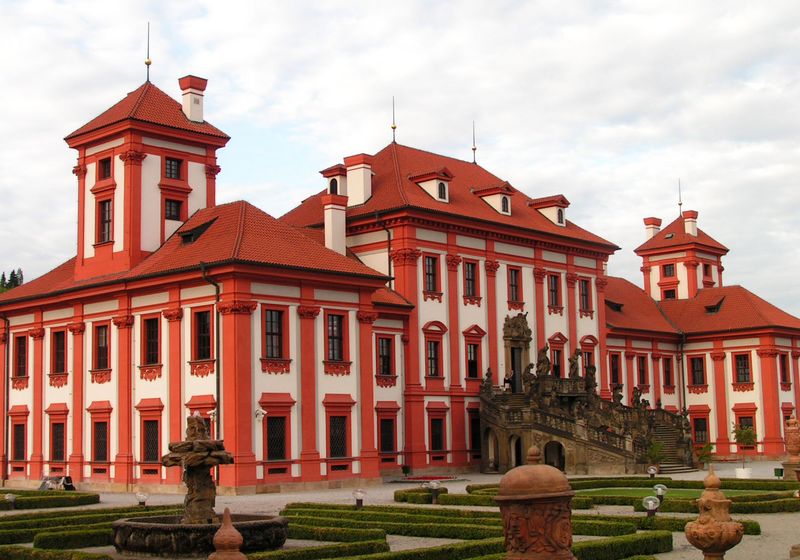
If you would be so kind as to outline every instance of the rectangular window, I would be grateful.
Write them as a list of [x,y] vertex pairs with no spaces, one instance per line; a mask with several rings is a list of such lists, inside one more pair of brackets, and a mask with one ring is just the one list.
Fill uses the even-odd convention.
[[195,311],[193,315],[194,339],[194,360],[208,360],[212,358],[211,347],[211,312],[207,310],[202,311]]
[[284,358],[283,353],[283,328],[284,314],[283,310],[265,309],[264,316],[265,325],[264,329],[265,337],[265,357],[271,359],[280,359]]
[[735,356],[736,383],[747,383],[751,382],[750,363],[750,358],[749,354],[739,354]]
[[181,179],[181,174],[182,160],[174,158],[166,158],[165,163],[165,177],[170,179],[174,179],[178,180]]
[[329,416],[329,439],[330,457],[337,458],[347,457],[347,416]]
[[585,279],[581,279],[578,281],[579,293],[579,309],[584,312],[592,310],[591,295],[590,285],[589,280]]
[[182,201],[169,199],[165,199],[165,220],[173,220],[180,221],[181,219]]
[[380,451],[382,453],[392,453],[396,451],[395,438],[395,420],[392,418],[381,418],[379,423]]
[[561,303],[560,294],[560,275],[552,274],[548,276],[548,305],[551,307],[560,307]]
[[102,159],[98,161],[98,179],[102,180],[111,178],[112,172],[112,161],[110,157]]
[[424,290],[427,292],[439,292],[439,282],[438,278],[439,260],[437,256],[424,255]]
[[672,300],[676,299],[676,291],[673,289],[663,290],[663,295],[662,299],[667,300]]
[[142,353],[142,364],[148,365],[159,364],[160,360],[159,328],[160,320],[156,317],[147,318],[142,321],[142,328],[143,332],[142,337],[143,344]]
[[694,418],[693,420],[694,442],[697,444],[704,444],[709,441],[708,436],[708,422],[707,418]]
[[51,426],[50,457],[50,462],[61,462],[65,461],[65,424],[62,422],[53,422]]
[[142,458],[143,462],[156,463],[160,463],[161,456],[160,441],[160,422],[157,420],[143,420],[143,454]]
[[520,283],[521,275],[521,270],[517,268],[508,267],[508,299],[515,302],[522,301],[521,294],[521,287]]
[[663,365],[663,378],[664,386],[669,387],[674,385],[673,381],[672,370],[672,357],[664,357],[662,361]]
[[25,453],[26,441],[26,428],[25,424],[18,423],[13,425],[13,432],[12,461],[25,461],[26,459]]
[[666,264],[662,265],[662,277],[674,277],[675,275],[675,265],[671,263],[670,264]]
[[344,361],[344,339],[343,330],[344,316],[330,313],[327,317],[327,359],[330,361]]
[[94,329],[94,365],[93,369],[99,370],[104,369],[110,369],[109,352],[109,325],[96,325]]
[[638,385],[649,385],[648,376],[647,365],[645,356],[638,356],[637,359]]
[[427,364],[427,376],[435,377],[440,375],[439,358],[439,341],[428,340],[426,345],[427,347],[427,354],[426,358]]
[[108,462],[108,422],[104,421],[93,422],[93,451],[92,460],[95,462]]
[[467,357],[467,376],[470,378],[475,378],[479,377],[479,345],[475,343],[469,343],[466,345]]
[[691,357],[690,360],[691,382],[692,385],[706,385],[705,375],[704,364],[704,359],[701,357]]
[[377,371],[378,375],[393,375],[392,360],[392,337],[378,337],[377,342],[378,342]]
[[785,384],[786,383],[790,383],[790,380],[788,364],[788,354],[779,354],[778,356],[779,362],[780,382]]
[[51,351],[52,355],[51,368],[51,373],[66,373],[66,331],[62,330],[52,331],[51,342]]
[[620,384],[620,355],[613,352],[610,356],[610,379],[612,387]]
[[552,375],[558,378],[562,377],[562,351],[559,349],[552,349]]
[[480,419],[479,414],[469,414],[470,436],[470,449],[474,452],[480,452],[481,448]]
[[710,278],[712,274],[711,273],[711,265],[706,263],[704,264],[703,265],[703,276],[707,278]]
[[753,416],[739,416],[738,421],[739,427],[744,428],[754,428]]
[[477,269],[477,263],[470,261],[464,261],[464,296],[469,297],[473,297],[478,296]]
[[27,377],[27,336],[23,334],[15,336],[15,350],[14,373],[15,377]]
[[267,447],[266,457],[268,461],[282,461],[287,460],[286,445],[286,432],[287,420],[286,416],[266,416],[266,449]]
[[104,243],[112,240],[112,220],[113,216],[112,207],[112,199],[108,199],[98,202],[98,216],[97,243]]
[[583,364],[584,376],[586,376],[588,368],[594,366],[593,352],[583,352]]
[[444,436],[444,419],[440,418],[435,418],[430,420],[430,451],[441,451],[445,449]]

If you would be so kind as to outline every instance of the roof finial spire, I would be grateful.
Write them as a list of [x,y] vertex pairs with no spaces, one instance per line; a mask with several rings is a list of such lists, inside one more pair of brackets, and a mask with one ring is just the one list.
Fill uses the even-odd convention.
[[682,202],[681,185],[680,178],[678,178],[678,196],[679,216],[683,215],[682,214]]
[[475,126],[475,122],[473,119],[472,124],[472,147],[473,159],[472,163],[476,163],[476,149],[477,151],[476,142]]
[[147,52],[145,61],[146,69],[146,81],[149,82],[150,80],[150,67],[152,63],[150,56],[150,21],[147,24]]
[[392,122],[391,126],[392,134],[392,142],[396,144],[395,132],[397,128],[396,122],[395,119],[395,98],[396,97],[392,96]]

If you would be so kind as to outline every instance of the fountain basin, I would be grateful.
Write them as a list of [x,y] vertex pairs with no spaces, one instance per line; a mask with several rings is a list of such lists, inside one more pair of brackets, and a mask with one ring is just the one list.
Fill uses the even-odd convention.
[[[189,524],[181,523],[181,516],[159,516],[122,519],[112,523],[116,552],[169,558],[182,557],[206,557],[214,551],[213,536],[220,527],[222,516],[220,515],[217,522],[212,524]],[[280,548],[286,540],[288,522],[284,517],[238,514],[232,516],[233,525],[242,534],[244,541],[240,551],[246,553]]]

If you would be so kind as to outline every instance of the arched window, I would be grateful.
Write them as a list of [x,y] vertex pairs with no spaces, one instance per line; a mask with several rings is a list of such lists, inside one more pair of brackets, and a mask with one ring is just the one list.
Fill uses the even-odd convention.
[[559,224],[564,224],[564,213],[563,209],[558,209],[557,214],[557,220]]
[[501,211],[504,213],[508,213],[510,212],[509,207],[509,201],[508,197],[504,196],[501,200]]
[[438,198],[442,200],[446,200],[447,198],[447,193],[446,186],[444,182],[439,182],[438,187]]
[[329,187],[329,193],[332,194],[338,194],[338,181],[335,177],[330,180]]

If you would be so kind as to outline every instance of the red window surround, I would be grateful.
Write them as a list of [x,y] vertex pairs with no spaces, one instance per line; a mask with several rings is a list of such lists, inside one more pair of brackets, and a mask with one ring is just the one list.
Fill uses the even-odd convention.
[[436,385],[440,384],[442,389],[444,388],[443,382],[444,366],[443,356],[444,336],[447,331],[447,327],[442,323],[438,321],[432,321],[425,324],[422,329],[424,338],[425,372],[426,382]]
[[688,407],[690,422],[692,433],[692,438],[695,447],[702,447],[703,443],[702,442],[698,443],[700,440],[697,436],[695,429],[695,419],[706,419],[707,439],[708,443],[712,441],[710,432],[711,426],[710,420],[709,418],[711,409],[708,405],[704,404],[702,405],[692,405]]
[[708,380],[704,354],[692,355],[687,356],[687,370],[688,384],[687,388],[689,393],[700,394],[708,392]]
[[[162,327],[161,312],[142,315],[140,319],[140,359],[138,368],[141,379],[148,381],[154,381],[162,376]],[[155,349],[150,348],[150,336],[155,335]],[[154,333],[149,331],[152,328],[156,329]]]
[[523,285],[523,277],[521,267],[508,265],[507,268],[507,283],[508,309],[522,311],[524,308]]
[[[27,478],[27,460],[28,456],[27,433],[27,421],[29,414],[29,408],[25,405],[13,405],[8,411],[11,426],[10,437],[10,442],[11,446],[9,456],[11,478]],[[18,450],[22,452],[20,456]]]
[[[589,366],[595,366],[596,362],[595,357],[595,349],[599,342],[597,338],[591,335],[586,335],[581,338],[579,342],[582,355],[583,363],[582,362],[584,376],[586,375],[586,371]],[[597,375],[596,370],[594,375]]]
[[27,388],[29,384],[29,378],[28,371],[29,369],[27,333],[13,335],[13,353],[14,357],[12,381],[12,385],[13,389],[20,390]]
[[[467,379],[482,380],[482,339],[487,333],[476,324],[474,324],[463,331],[464,340],[466,376]],[[470,359],[473,356],[475,363],[473,372],[470,369],[471,364]],[[474,356],[470,355],[470,344],[475,351]]]
[[548,339],[548,343],[550,348],[551,371],[554,376],[562,378],[566,377],[567,373],[564,367],[564,352],[565,346],[568,340],[562,333],[557,332]]
[[782,391],[791,391],[791,377],[789,365],[789,353],[779,353],[777,357],[778,363],[780,386]]
[[479,261],[471,259],[463,259],[462,269],[463,273],[463,299],[464,305],[475,305],[480,306],[481,302],[480,271]]
[[591,281],[589,278],[582,277],[577,280],[578,286],[578,290],[579,316],[593,318],[594,314]]
[[391,387],[396,385],[397,376],[395,373],[395,339],[394,335],[388,334],[376,334],[375,351],[375,372],[376,384],[380,387]]
[[441,274],[440,261],[440,255],[433,253],[422,253],[423,271],[423,281],[422,285],[423,291],[423,301],[432,300],[442,302]]
[[213,440],[215,432],[216,401],[213,395],[208,394],[206,395],[197,395],[193,396],[185,403],[190,415],[198,414],[205,419],[208,424],[209,435]]
[[[290,339],[289,310],[288,306],[269,304],[261,304],[261,323],[262,327],[261,342],[261,356],[260,360],[262,372],[270,374],[289,374],[291,362],[290,353]],[[268,355],[268,343],[267,338],[271,336],[275,339],[275,335],[268,334],[268,329],[280,326],[279,343],[274,339],[269,346],[275,351],[274,345],[278,347],[280,355]],[[268,319],[272,319],[276,316],[270,312],[281,312],[280,325],[271,325],[272,321],[268,323]]]
[[[733,406],[732,410],[734,413],[734,424],[741,427],[743,418],[749,418],[752,422],[752,426],[756,434],[756,440],[758,443],[757,418],[757,407],[755,403],[749,402],[751,403],[738,403]],[[759,443],[754,446],[737,446],[738,452],[755,454]]]
[[51,357],[50,362],[50,374],[67,374],[68,355],[67,348],[68,344],[67,331],[66,327],[52,328],[50,334],[50,353]]
[[140,480],[146,480],[159,481],[161,478],[161,465],[160,460],[154,461],[147,461],[145,455],[145,421],[158,421],[158,449],[162,451],[162,429],[163,425],[162,420],[164,405],[160,398],[143,398],[134,406],[139,412],[140,419],[139,424],[139,456]]
[[563,315],[562,290],[560,274],[554,273],[549,273],[547,276],[548,304],[548,314],[554,314]]
[[397,450],[398,444],[397,430],[398,426],[397,418],[400,405],[395,401],[377,401],[375,408],[376,412],[376,433],[378,436],[378,442],[382,441],[381,432],[382,420],[392,420],[394,429],[393,440],[395,443],[395,450],[392,452],[380,451],[380,466],[383,468],[391,468],[396,466],[399,454]]
[[647,393],[650,387],[649,380],[649,372],[646,355],[636,355],[637,381],[637,386],[643,393]]
[[623,385],[622,357],[620,352],[609,352],[609,366],[610,384],[612,389],[615,387]]
[[[439,401],[429,401],[426,406],[426,410],[428,414],[428,442],[429,464],[445,464],[449,453],[447,427],[447,418],[449,407],[445,402]],[[432,439],[436,436],[435,429],[436,425],[441,428],[441,449],[432,449],[436,446]]]
[[[94,480],[110,480],[110,471],[109,466],[112,455],[112,449],[113,433],[110,421],[111,413],[113,409],[109,401],[93,401],[86,410],[90,413],[91,418],[90,422],[91,428],[91,454],[88,462],[91,466],[91,478]],[[105,423],[106,427],[106,441],[105,458],[97,457],[100,450],[95,447],[97,440],[97,429],[99,423]]]
[[[291,467],[292,463],[291,431],[291,422],[292,410],[296,402],[289,393],[261,393],[258,404],[267,413],[262,419],[262,429],[263,453],[262,460],[264,464],[264,479],[271,481],[287,481],[292,479]],[[269,460],[268,429],[269,417],[276,418],[284,417],[284,460]]]
[[751,353],[749,352],[739,352],[737,353],[731,353],[731,366],[733,386],[733,390],[737,392],[748,392],[754,390],[754,386]]
[[[346,310],[326,310],[324,312],[325,344],[325,360],[323,360],[325,374],[338,376],[349,375],[352,363],[350,360],[349,335],[349,312]],[[332,347],[331,345],[336,343],[335,333],[339,335],[341,339],[341,348],[335,350],[340,352],[340,359],[332,359],[339,356],[331,356]],[[341,317],[341,332],[337,333],[332,332],[331,327],[335,324],[330,318],[336,316]]]
[[[189,361],[191,374],[198,377],[206,377],[215,371],[215,313],[212,305],[195,307],[191,309],[191,357]],[[205,324],[204,313],[207,313],[207,330]]]
[[[52,403],[44,410],[48,417],[49,451],[48,455],[49,475],[53,476],[66,474],[65,470],[67,457],[67,420],[69,411],[68,406],[64,403]],[[60,424],[63,426],[59,443],[55,441],[54,424]],[[61,457],[56,459],[54,450],[60,443]]]
[[662,366],[663,388],[665,394],[674,394],[675,389],[674,382],[674,377],[673,360],[672,356],[666,355],[662,355]]
[[90,372],[92,382],[98,384],[102,384],[111,381],[113,355],[111,341],[111,324],[109,320],[92,322],[92,368]]
[[[352,440],[352,408],[355,402],[350,394],[335,394],[327,393],[322,402],[325,410],[327,473],[328,479],[345,478],[352,476],[352,463],[353,459]],[[345,443],[346,447],[346,457],[331,458],[331,436],[330,429],[332,416],[344,416],[346,429]]]

